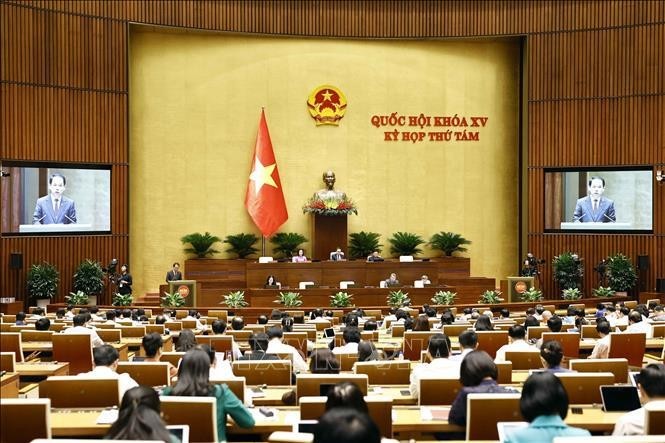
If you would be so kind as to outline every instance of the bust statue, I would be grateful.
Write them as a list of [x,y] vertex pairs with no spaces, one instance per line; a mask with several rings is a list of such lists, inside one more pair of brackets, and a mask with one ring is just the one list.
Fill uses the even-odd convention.
[[335,173],[331,170],[327,170],[329,171],[324,172],[322,177],[325,184],[326,184],[326,188],[320,190],[315,193],[314,197],[321,200],[336,200],[340,201],[346,199],[346,194],[343,192],[338,190],[334,190],[334,185],[336,180]]

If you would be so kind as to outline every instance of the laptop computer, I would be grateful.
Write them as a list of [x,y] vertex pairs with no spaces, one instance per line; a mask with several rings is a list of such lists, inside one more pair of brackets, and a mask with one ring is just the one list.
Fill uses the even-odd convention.
[[637,388],[633,386],[625,385],[602,385],[600,388],[603,405],[603,410],[606,412],[630,411],[641,408],[641,405]]
[[497,428],[499,439],[499,441],[503,443],[505,440],[511,433],[523,428],[528,427],[529,423],[522,421],[515,421],[511,422],[497,422]]
[[181,443],[189,443],[189,425],[170,425],[166,427],[170,434],[174,436],[179,439]]
[[629,378],[631,385],[637,388],[639,383],[639,376],[640,372],[636,371],[632,371],[630,372],[629,373]]

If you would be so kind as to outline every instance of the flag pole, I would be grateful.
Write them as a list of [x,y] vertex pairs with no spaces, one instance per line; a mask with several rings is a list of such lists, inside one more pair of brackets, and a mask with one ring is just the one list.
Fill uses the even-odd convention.
[[262,252],[261,256],[266,256],[266,237],[264,236],[262,236]]

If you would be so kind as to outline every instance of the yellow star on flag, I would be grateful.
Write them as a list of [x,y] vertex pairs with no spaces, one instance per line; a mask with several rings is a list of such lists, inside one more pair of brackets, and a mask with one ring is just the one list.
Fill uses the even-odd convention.
[[250,180],[254,181],[255,185],[255,194],[257,195],[264,184],[272,186],[277,188],[277,185],[272,177],[272,174],[276,166],[275,163],[266,166],[262,165],[258,157],[255,157],[255,163],[254,168],[250,175]]

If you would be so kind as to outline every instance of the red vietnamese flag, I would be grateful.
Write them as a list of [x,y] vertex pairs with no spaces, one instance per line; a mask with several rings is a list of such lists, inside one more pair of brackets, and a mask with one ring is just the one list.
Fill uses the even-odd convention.
[[283,192],[265,116],[262,110],[249,180],[246,195],[245,204],[250,216],[264,237],[270,237],[288,219],[288,215]]

